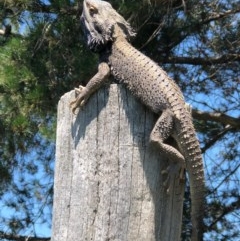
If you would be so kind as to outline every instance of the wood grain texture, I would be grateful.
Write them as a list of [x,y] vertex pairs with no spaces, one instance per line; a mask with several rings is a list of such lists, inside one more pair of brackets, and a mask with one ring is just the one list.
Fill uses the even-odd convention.
[[165,241],[180,240],[184,185],[179,183],[174,172],[171,172],[171,181],[175,187],[167,194],[163,183],[166,177],[160,174],[167,167],[168,161],[159,152],[158,148],[149,142],[149,136],[157,117],[149,111],[126,90],[120,85],[113,84],[108,87],[103,87],[89,99],[88,103],[76,115],[72,114],[69,104],[75,97],[74,91],[65,94],[59,102],[58,113],[54,193],[53,226],[52,241],[91,241],[128,241],[149,241],[158,240]]

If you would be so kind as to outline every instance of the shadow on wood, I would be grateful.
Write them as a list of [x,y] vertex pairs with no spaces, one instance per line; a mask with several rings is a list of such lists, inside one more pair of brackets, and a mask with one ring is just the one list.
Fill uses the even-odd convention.
[[121,241],[149,241],[158,240],[165,241],[180,240],[181,230],[184,184],[179,184],[174,172],[171,176],[171,180],[174,184],[174,188],[167,194],[163,183],[166,177],[161,175],[161,171],[167,168],[168,163],[165,157],[161,155],[157,147],[149,143],[149,136],[157,117],[140,103],[124,88],[120,85],[113,84],[108,87],[103,87],[91,97],[85,107],[76,115],[72,114],[68,103],[75,98],[74,91],[65,94],[59,102],[58,111],[55,175],[52,241],[73,241],[77,240],[96,241],[110,240]]

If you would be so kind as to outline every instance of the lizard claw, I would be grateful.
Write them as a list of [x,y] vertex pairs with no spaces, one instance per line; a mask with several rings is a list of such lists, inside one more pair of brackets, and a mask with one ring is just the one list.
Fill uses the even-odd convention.
[[179,181],[180,183],[184,183],[185,181],[185,169],[186,171],[185,166],[181,166],[183,167],[180,167],[179,176]]
[[165,170],[161,171],[162,176],[163,175],[167,175],[167,176],[164,182],[163,181],[163,185],[166,189],[167,194],[169,194],[173,188],[174,187],[175,179],[178,178],[179,182],[180,183],[184,183],[185,179],[185,166],[178,167],[180,166],[178,165],[169,165]]
[[85,87],[81,85],[80,84],[79,88],[76,88],[74,89],[77,94],[79,94],[83,91]]
[[75,88],[75,92],[77,95],[76,99],[74,101],[70,102],[70,106],[72,107],[72,112],[75,114],[76,109],[82,107],[86,102],[89,96],[88,91],[87,91],[86,87],[80,85],[79,88]]
[[171,187],[171,182],[170,184],[171,180],[171,176],[170,174],[171,170],[170,172],[171,167],[169,165],[167,168],[161,171],[161,174],[165,176],[165,175],[167,176],[164,182],[163,183],[164,188],[166,188],[167,195],[168,194],[169,194]]

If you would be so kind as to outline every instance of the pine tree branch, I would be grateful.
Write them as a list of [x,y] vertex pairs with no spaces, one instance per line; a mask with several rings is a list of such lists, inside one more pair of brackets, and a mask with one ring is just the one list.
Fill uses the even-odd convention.
[[240,200],[238,199],[237,201],[233,202],[232,203],[232,204],[223,208],[222,212],[208,227],[209,230],[211,230],[218,221],[222,220],[223,217],[232,212],[236,210],[240,207]]
[[11,234],[7,234],[1,231],[0,232],[0,240],[4,239],[14,241],[50,241],[50,238],[36,237],[23,236]]
[[[202,28],[206,25],[213,21],[216,21],[227,17],[234,14],[240,13],[240,8],[238,8],[234,10],[228,10],[224,12],[216,13],[211,13],[208,17],[201,19],[203,20],[200,19],[194,23],[190,23],[189,25],[182,28],[184,34],[181,34],[173,41],[163,50],[164,54],[165,52],[169,53],[171,49],[172,49],[179,44],[186,38],[191,34],[195,33],[199,33]],[[208,59],[202,58],[191,58],[185,57],[187,58],[175,57],[168,57],[167,58],[165,53],[162,59],[160,54],[158,60],[163,63],[183,63],[195,65],[207,65],[218,64],[235,61],[239,61],[240,57],[240,55],[238,54],[224,55],[220,57]],[[181,31],[178,32],[181,33]]]
[[222,113],[214,112],[205,112],[194,109],[193,108],[192,113],[193,118],[195,118],[199,120],[210,121],[218,122],[219,123],[226,125],[226,126],[229,125],[234,128],[239,129],[240,129],[240,118],[235,118]]
[[51,5],[46,5],[42,3],[38,2],[34,2],[29,8],[28,10],[32,12],[38,13],[40,12],[44,13],[48,13],[59,14],[57,13],[68,15],[74,15],[79,14],[80,10],[79,6],[67,7],[62,8],[58,9],[53,8]]
[[210,65],[221,64],[231,62],[240,61],[240,54],[228,54],[218,57],[209,58],[189,57],[182,57],[174,56],[160,59],[161,63],[169,63],[182,64],[201,65]]
[[[33,3],[26,5],[24,10],[28,11],[32,13],[39,13],[54,14],[73,15],[77,15],[80,13],[81,7],[82,3],[81,5],[80,3],[74,6],[65,6],[61,8],[56,7],[51,5],[47,5],[42,2],[38,1],[33,1]],[[16,11],[16,9],[12,8],[12,10],[9,6],[9,8],[6,8],[5,11],[8,11],[9,16],[18,15],[22,12],[20,11]]]
[[221,131],[213,137],[213,138],[206,142],[203,148],[201,148],[202,152],[203,153],[204,153],[217,142],[227,133],[233,129],[232,127],[228,125],[229,126],[227,126]]
[[232,10],[228,10],[224,12],[217,13],[211,14],[213,15],[209,17],[200,22],[200,24],[207,24],[211,22],[211,21],[215,21],[229,16],[230,15],[235,14],[240,12],[240,8],[239,8]]

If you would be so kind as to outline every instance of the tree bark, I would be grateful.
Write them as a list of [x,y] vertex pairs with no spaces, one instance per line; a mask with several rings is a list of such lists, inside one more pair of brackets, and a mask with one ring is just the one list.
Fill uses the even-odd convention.
[[127,90],[120,85],[113,84],[108,87],[103,87],[90,98],[86,105],[76,115],[72,114],[68,103],[75,98],[74,91],[65,94],[59,102],[58,113],[55,174],[52,241],[74,241],[78,240],[109,241],[147,241],[158,240],[165,241],[180,240],[183,202],[184,184],[179,182],[173,167],[170,173],[170,182],[174,185],[168,192],[163,184],[167,177],[160,172],[166,169],[169,164],[165,157],[161,155],[157,147],[149,142],[149,136],[157,117],[136,100]]

